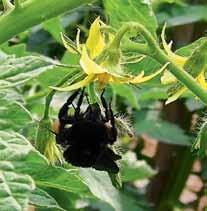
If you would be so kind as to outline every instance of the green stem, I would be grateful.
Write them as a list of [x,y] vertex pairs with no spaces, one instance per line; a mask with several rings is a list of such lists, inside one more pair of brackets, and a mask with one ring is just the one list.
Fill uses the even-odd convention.
[[89,100],[90,104],[93,104],[97,102],[98,100],[95,89],[95,85],[93,82],[89,84],[87,88],[87,91],[89,96]]
[[29,103],[36,100],[39,100],[39,98],[44,97],[47,93],[45,91],[41,91],[31,96],[26,97],[26,99],[25,99],[27,103]]
[[138,52],[142,54],[146,55],[150,54],[148,53],[149,51],[148,46],[145,44],[136,43],[129,40],[130,41],[125,42],[122,46],[123,50],[127,52]]
[[132,29],[137,29],[137,30],[144,38],[148,45],[148,47],[144,49],[144,50],[140,48],[140,44],[138,44],[134,43],[127,46],[127,50],[131,50],[130,49],[134,52],[140,53],[151,57],[156,60],[161,64],[164,65],[169,62],[168,68],[173,75],[185,86],[192,92],[203,102],[207,105],[207,94],[206,90],[201,87],[194,78],[180,67],[174,62],[170,60],[168,56],[161,50],[155,39],[147,29],[141,25],[137,23],[131,22],[133,23],[128,23],[124,25],[121,28],[117,33],[114,39],[113,44],[114,45],[120,45],[120,42],[126,32]]
[[[127,32],[132,29],[132,28],[134,24],[130,23],[126,23],[128,24],[123,25],[118,31],[115,36],[112,42],[109,47],[110,48],[114,48],[116,49],[120,48],[121,42],[121,41],[123,38],[126,32]],[[147,45],[145,44],[143,44],[135,43],[129,40],[126,40],[123,46],[122,46],[127,52],[128,48],[127,50],[128,47],[130,50],[135,46],[133,45],[136,45],[135,50],[136,48],[136,53],[138,48],[139,50],[139,52],[143,54],[149,54],[149,49]]]
[[[46,95],[45,103],[45,107],[44,112],[43,119],[47,119],[49,116],[49,111],[50,105],[54,95],[56,92],[56,90],[51,90],[47,96]],[[74,76],[74,72],[73,71],[69,73],[56,85],[56,87],[60,87],[61,86],[65,83],[71,78],[74,78],[71,76]]]
[[[12,10],[8,14],[0,16],[0,44],[4,43],[15,35],[19,34],[19,33],[24,31],[33,26],[39,24],[44,21],[57,16],[69,10],[71,10],[80,6],[83,4],[91,3],[93,1],[91,0],[80,0],[76,1],[72,0],[61,0],[61,4],[59,0],[45,0],[40,2],[39,0],[29,0],[24,2],[23,2],[20,7],[18,7]],[[14,2],[18,3],[18,0]]]

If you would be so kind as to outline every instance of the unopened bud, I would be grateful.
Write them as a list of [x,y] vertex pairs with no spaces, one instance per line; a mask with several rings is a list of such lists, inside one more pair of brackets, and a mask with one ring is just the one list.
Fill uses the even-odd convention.
[[207,156],[207,121],[205,121],[202,125],[197,137],[192,147],[192,150],[196,152],[197,152],[198,156],[203,157]]
[[51,164],[60,163],[62,163],[63,160],[61,151],[60,150],[56,144],[55,136],[54,135],[52,131],[52,124],[50,120],[51,119],[42,119],[39,123],[39,125],[37,133],[35,145],[37,149],[38,150],[44,155],[45,155]]

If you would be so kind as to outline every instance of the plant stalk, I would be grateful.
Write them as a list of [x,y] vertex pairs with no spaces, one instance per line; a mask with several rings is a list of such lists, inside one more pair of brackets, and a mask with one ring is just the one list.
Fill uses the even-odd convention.
[[160,64],[164,65],[168,63],[169,63],[168,68],[170,71],[177,79],[179,81],[185,86],[204,103],[207,104],[207,94],[206,90],[201,87],[194,78],[180,67],[174,62],[169,59],[169,58],[163,51],[159,46],[154,38],[148,30],[143,26],[138,23],[131,22],[133,23],[128,23],[122,26],[118,32],[117,33],[112,44],[117,46],[120,45],[120,42],[126,32],[132,29],[136,28],[139,33],[143,36],[148,45],[147,46],[142,44],[144,48],[142,49],[139,44],[131,42],[129,45],[124,46],[126,50],[131,50],[135,52],[149,56],[154,59],[158,61]]
[[96,94],[95,88],[95,84],[93,82],[89,84],[87,88],[88,95],[90,104],[94,104],[98,102],[98,98]]
[[[53,91],[52,89],[46,97],[45,102],[45,107],[44,112],[43,119],[47,119],[49,116],[49,111],[50,105],[54,95],[55,95],[56,91],[56,90],[53,89]],[[65,83],[71,78],[72,78],[73,75],[74,77],[74,72],[69,72],[56,86],[56,87],[60,87],[61,86]]]
[[57,16],[65,12],[76,8],[84,4],[90,3],[93,1],[91,0],[76,0],[78,1],[70,0],[61,0],[61,4],[59,0],[46,0],[42,1],[36,0],[29,0],[24,2],[19,5],[19,1],[15,1],[17,7],[16,7],[9,12],[10,13],[5,14],[0,17],[0,45],[2,44],[14,36],[28,29],[33,26],[41,23],[47,20]]

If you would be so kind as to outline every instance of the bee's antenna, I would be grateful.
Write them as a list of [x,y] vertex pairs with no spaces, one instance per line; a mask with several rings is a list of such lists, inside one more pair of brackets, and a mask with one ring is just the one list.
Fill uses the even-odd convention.
[[45,126],[43,126],[44,128],[48,130],[53,134],[57,136],[58,134],[52,130]]
[[48,128],[47,128],[51,133],[57,136],[58,134],[57,133],[53,131]]
[[89,98],[88,99],[88,94],[86,94],[86,98],[88,105],[90,105]]
[[74,110],[76,110],[76,108],[74,104],[72,102],[71,104]]

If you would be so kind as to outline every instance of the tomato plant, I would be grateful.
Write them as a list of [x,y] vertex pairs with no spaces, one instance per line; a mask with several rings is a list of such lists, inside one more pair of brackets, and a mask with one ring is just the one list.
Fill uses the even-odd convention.
[[207,39],[205,35],[207,16],[207,5],[205,1],[176,0],[76,0],[43,0],[1,0],[0,5],[0,180],[0,211],[29,210],[98,210],[102,211],[173,210],[204,210],[207,205],[206,187],[207,175],[206,160],[207,156],[206,121],[205,112],[207,101],[207,84],[206,80],[207,60]]

